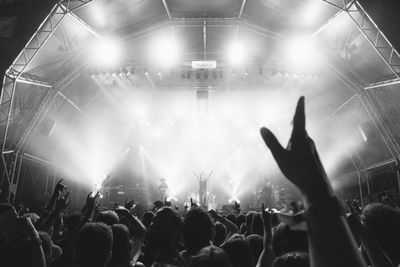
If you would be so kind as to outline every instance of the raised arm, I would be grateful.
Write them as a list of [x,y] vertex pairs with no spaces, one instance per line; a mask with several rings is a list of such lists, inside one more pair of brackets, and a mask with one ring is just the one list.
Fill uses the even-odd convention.
[[143,241],[145,237],[146,233],[146,229],[142,222],[127,209],[124,207],[118,207],[115,211],[119,216],[121,218],[126,218],[131,226],[135,237],[140,240]]
[[60,179],[57,183],[55,187],[51,198],[49,203],[47,207],[47,210],[50,212],[54,210],[55,206],[55,204],[60,195],[63,193],[64,189],[66,189],[66,185],[65,185],[62,183],[63,179]]
[[274,258],[275,258],[272,247],[272,241],[271,220],[271,214],[266,211],[265,208],[264,203],[262,203],[262,218],[264,231],[263,236],[263,250],[258,259],[256,267],[271,267],[273,263]]
[[195,176],[198,181],[200,181],[200,177],[193,171],[193,175]]
[[308,228],[308,232],[310,260],[311,266],[322,266],[326,267],[349,266],[357,267],[366,266],[360,254],[357,250],[356,244],[345,219],[341,214],[340,209],[312,139],[308,136],[305,125],[304,97],[300,97],[296,109],[293,121],[293,127],[292,134],[286,149],[282,147],[278,140],[271,131],[266,128],[261,128],[261,135],[276,161],[279,167],[288,180],[298,187],[302,194],[306,209],[306,220]]

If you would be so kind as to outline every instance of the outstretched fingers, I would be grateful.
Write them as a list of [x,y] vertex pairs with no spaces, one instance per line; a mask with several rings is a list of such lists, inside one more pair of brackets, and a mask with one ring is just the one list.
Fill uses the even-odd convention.
[[268,129],[264,127],[260,129],[260,131],[261,135],[265,143],[271,151],[272,154],[277,162],[280,162],[283,158],[286,152],[273,133]]
[[301,96],[298,101],[297,104],[295,113],[293,121],[293,128],[292,137],[297,136],[304,136],[306,132],[305,129],[305,100],[304,96]]

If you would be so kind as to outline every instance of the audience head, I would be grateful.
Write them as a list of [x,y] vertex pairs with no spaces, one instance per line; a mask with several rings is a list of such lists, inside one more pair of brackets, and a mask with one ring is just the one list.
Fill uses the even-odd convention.
[[276,256],[280,256],[286,253],[294,251],[308,251],[307,235],[305,231],[295,231],[291,230],[289,226],[282,223],[278,225],[272,240],[272,245],[274,252]]
[[157,211],[163,207],[164,207],[164,202],[163,202],[159,200],[156,201],[152,204],[154,205],[153,210],[154,211],[156,212]]
[[192,260],[189,266],[192,267],[229,267],[233,266],[231,265],[228,257],[224,251],[220,248],[215,246],[207,246],[209,247],[202,248],[196,255],[192,257]]
[[256,263],[259,257],[263,250],[263,237],[259,235],[255,234],[252,234],[246,237],[246,239],[247,243],[249,247],[253,257],[254,263]]
[[253,211],[249,211],[246,215],[246,225],[247,233],[250,234],[251,232],[251,226],[253,218],[256,214],[258,214],[257,212]]
[[76,251],[76,258],[78,266],[85,267],[94,267],[105,266],[110,261],[112,253],[111,254],[113,243],[113,237],[112,232],[109,226],[103,223],[97,223],[86,223],[80,231],[77,244]]
[[150,211],[146,211],[143,216],[142,219],[142,221],[143,225],[147,228],[145,229],[149,229],[150,226],[154,217],[154,213]]
[[260,214],[255,214],[253,217],[251,226],[251,230],[252,234],[257,234],[261,236],[263,236],[263,231],[264,233],[263,227],[263,223]]
[[69,230],[71,230],[75,228],[76,226],[80,224],[83,218],[82,214],[79,212],[74,212],[64,217],[63,222],[64,222],[64,226]]
[[396,265],[400,264],[400,248],[399,244],[400,236],[400,211],[390,206],[384,204],[378,203],[373,203],[368,205],[364,208],[362,212],[361,219],[364,224],[374,237],[382,248]]
[[250,249],[246,241],[245,237],[242,237],[244,236],[237,234],[235,234],[228,238],[228,239],[222,246],[222,248],[227,254],[233,267],[253,267],[254,263]]
[[304,252],[300,252],[296,251],[294,252],[290,252],[276,258],[273,263],[273,267],[308,267],[310,266],[308,254]]
[[204,247],[209,246],[214,234],[214,225],[211,218],[207,212],[200,208],[194,208],[187,213],[184,219],[184,226],[183,235],[184,241],[189,253],[193,253]]
[[181,235],[183,227],[183,222],[181,217],[176,210],[169,207],[163,207],[157,211],[150,226],[148,233],[148,247],[154,250],[162,250],[171,247],[175,247],[177,244]]
[[246,217],[245,215],[241,213],[242,214],[239,214],[236,218],[236,224],[238,228],[239,229],[240,229],[241,225],[245,223],[246,221]]
[[112,229],[113,239],[112,253],[111,264],[113,266],[123,266],[127,264],[131,261],[132,255],[132,245],[130,241],[130,236],[129,229],[125,225],[121,224],[115,224],[110,228]]
[[101,222],[111,226],[115,224],[119,223],[119,217],[116,212],[115,212],[111,210],[107,210],[99,213],[96,218],[96,222]]

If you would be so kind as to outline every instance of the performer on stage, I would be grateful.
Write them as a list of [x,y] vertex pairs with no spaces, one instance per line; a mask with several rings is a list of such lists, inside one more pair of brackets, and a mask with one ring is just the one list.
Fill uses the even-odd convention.
[[264,204],[265,202],[265,207],[272,208],[274,207],[273,202],[273,187],[269,181],[264,184],[264,185],[261,192],[261,200]]
[[204,172],[203,174],[202,171],[199,175],[199,177],[195,172],[194,174],[197,179],[198,179],[199,183],[199,198],[200,206],[206,208],[207,208],[208,204],[207,197],[207,182],[211,175],[212,175],[213,171],[212,170],[206,179]]
[[161,201],[162,200],[164,200],[167,196],[168,198],[168,184],[166,183],[166,179],[162,177],[160,180],[159,191]]

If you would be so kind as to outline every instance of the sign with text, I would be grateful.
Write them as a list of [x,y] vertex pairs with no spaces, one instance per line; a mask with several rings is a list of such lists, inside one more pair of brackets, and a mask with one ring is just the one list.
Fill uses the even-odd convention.
[[195,69],[215,69],[217,64],[216,61],[192,61],[192,68]]

